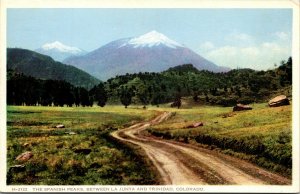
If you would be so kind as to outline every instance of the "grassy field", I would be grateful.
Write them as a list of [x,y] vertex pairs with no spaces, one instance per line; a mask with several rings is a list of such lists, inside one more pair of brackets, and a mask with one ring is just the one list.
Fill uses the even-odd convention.
[[[260,104],[252,104],[253,110],[249,111],[233,112],[231,107],[223,107],[201,106],[194,107],[184,108],[178,110],[165,107],[161,109],[177,113],[171,119],[148,130],[151,134],[167,139],[172,139],[183,142],[199,144],[210,149],[215,149],[224,153],[232,155],[250,161],[270,170],[277,172],[287,177],[291,177],[292,157],[292,122],[292,105],[274,108],[270,108],[264,103]],[[187,126],[196,122],[203,122],[205,126],[194,128],[187,128]]]
[[[15,160],[18,155],[26,151],[30,151],[34,154],[31,159],[24,163],[26,169],[15,169],[8,170],[7,179],[7,184],[62,185],[87,184],[93,185],[112,184],[156,184],[156,179],[155,175],[148,171],[146,162],[139,157],[132,149],[111,139],[108,135],[111,131],[121,128],[142,120],[149,119],[155,115],[156,111],[146,111],[142,109],[132,108],[126,109],[120,106],[110,106],[102,108],[98,107],[75,107],[71,108],[67,107],[21,107],[7,106],[7,148],[8,152],[7,159],[8,168],[15,165],[22,163]],[[59,124],[64,124],[65,128],[54,128]]]
[[[7,148],[8,152],[7,159],[8,168],[21,163],[15,160],[18,155],[26,151],[32,151],[33,157],[24,163],[25,169],[8,171],[7,184],[61,185],[88,184],[94,185],[133,184],[156,184],[158,180],[156,176],[149,167],[149,163],[139,156],[140,152],[113,139],[108,135],[111,131],[128,126],[134,123],[152,118],[160,111],[166,111],[175,112],[174,116],[165,122],[147,130],[152,134],[160,137],[199,145],[241,158],[250,161],[270,170],[277,172],[287,177],[291,177],[291,154],[292,150],[291,141],[291,129],[292,105],[274,108],[270,108],[265,104],[252,104],[252,111],[232,112],[232,108],[211,106],[197,106],[185,101],[180,109],[170,108],[168,104],[160,107],[148,107],[147,110],[135,107],[125,108],[121,106],[91,107],[23,107],[7,106]],[[187,126],[196,122],[203,122],[205,126],[194,128],[187,128]],[[66,128],[58,129],[54,127],[59,124],[63,124]],[[79,151],[88,149],[89,153]]]

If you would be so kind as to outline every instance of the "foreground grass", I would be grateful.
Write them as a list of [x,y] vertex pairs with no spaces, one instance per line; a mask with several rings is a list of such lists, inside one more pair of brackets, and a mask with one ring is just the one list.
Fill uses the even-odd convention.
[[[31,159],[24,163],[26,169],[16,170],[9,170],[7,176],[7,184],[13,184],[46,185],[93,185],[97,184],[101,185],[144,184],[156,184],[156,178],[154,174],[148,171],[146,163],[130,148],[117,142],[110,138],[108,134],[113,130],[125,127],[136,122],[149,119],[155,115],[156,111],[146,111],[142,109],[132,108],[126,109],[120,106],[108,106],[103,108],[97,107],[34,107],[21,107],[7,106],[7,160],[8,168],[21,163],[14,160],[18,155],[26,151],[30,151],[34,154]],[[58,129],[54,127],[59,124],[63,124],[66,128]],[[90,153],[80,152],[85,149],[89,150]]]
[[[81,185],[148,184],[156,184],[158,180],[154,173],[149,168],[149,163],[141,158],[139,150],[125,145],[109,137],[111,131],[128,126],[134,123],[152,118],[159,111],[168,111],[177,113],[171,119],[148,130],[153,134],[166,139],[171,139],[196,144],[244,159],[248,160],[261,166],[279,173],[290,178],[292,165],[291,126],[291,106],[272,108],[267,107],[266,104],[254,104],[252,111],[232,112],[232,108],[205,106],[184,106],[180,109],[171,108],[167,105],[159,108],[149,106],[147,110],[135,107],[126,109],[120,106],[92,107],[21,107],[7,106],[7,148],[8,152],[7,159],[8,167],[21,163],[14,160],[18,155],[26,151],[31,151],[34,155],[30,160],[24,163],[25,169],[8,172],[7,184],[56,185]],[[186,128],[191,124],[199,121],[203,122],[205,126],[194,128]],[[78,153],[78,150],[90,149],[90,153]],[[60,129],[54,128],[59,124],[64,124],[66,128]]]
[[[292,132],[292,105],[273,108],[267,107],[267,104],[254,104],[251,111],[232,112],[232,108],[223,107],[201,106],[185,109],[178,109],[162,108],[165,110],[176,112],[176,115],[169,120],[163,123],[153,127],[148,131],[155,135],[167,139],[172,139],[189,143],[195,143],[211,149],[215,149],[224,153],[248,160],[270,170],[277,172],[287,177],[291,177],[292,159],[292,146],[291,142]],[[187,126],[196,122],[203,122],[205,126],[194,128],[187,128]]]

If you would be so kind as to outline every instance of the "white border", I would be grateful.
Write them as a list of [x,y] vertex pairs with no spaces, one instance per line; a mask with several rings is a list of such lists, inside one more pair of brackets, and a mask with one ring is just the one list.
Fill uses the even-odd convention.
[[[170,192],[187,192],[190,188],[199,193],[204,192],[238,192],[275,193],[273,192],[292,193],[299,192],[299,127],[299,96],[300,92],[299,87],[299,55],[300,51],[299,46],[299,16],[300,4],[298,0],[259,0],[254,1],[244,0],[220,0],[216,1],[210,0],[85,0],[0,0],[0,12],[1,16],[0,25],[0,30],[1,34],[0,39],[1,46],[0,53],[0,91],[2,95],[0,101],[0,126],[2,126],[0,132],[0,183],[0,191],[7,192],[48,192],[53,191],[53,188],[61,189],[60,192],[80,192],[80,188],[84,192],[88,192],[88,189],[95,189],[89,192],[102,192],[96,189],[102,188],[104,192],[141,192],[141,187],[146,192],[161,192],[162,190]],[[289,8],[293,9],[293,44],[292,48],[293,64],[293,121],[293,180],[291,186],[6,186],[6,116],[6,28],[6,8]]]

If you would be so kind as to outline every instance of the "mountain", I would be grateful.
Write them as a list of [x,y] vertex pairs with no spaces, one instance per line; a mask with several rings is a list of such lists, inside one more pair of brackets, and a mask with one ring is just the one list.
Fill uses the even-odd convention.
[[111,42],[83,56],[75,56],[67,58],[64,63],[75,66],[89,73],[102,80],[105,80],[117,75],[123,75],[127,73],[150,72],[160,72],[166,70],[171,67],[184,64],[193,64],[198,70],[207,70],[215,72],[222,72],[229,71],[229,69],[224,67],[218,66],[202,57],[188,48],[170,39],[164,35],[155,31],[153,31],[135,38],[125,38]]
[[55,42],[43,44],[41,48],[36,49],[35,51],[41,54],[47,55],[53,58],[54,60],[62,62],[65,59],[72,56],[78,56],[86,54],[87,52],[83,50],[76,47],[73,47],[65,45],[62,43],[58,41],[55,41]]
[[11,69],[24,74],[30,76],[41,79],[63,80],[68,82],[75,86],[85,87],[85,88],[89,89],[96,85],[100,83],[100,81],[87,73],[75,67],[68,65],[63,64],[59,62],[54,61],[51,57],[44,55],[40,54],[36,52],[24,49],[8,48],[7,51],[7,69]]

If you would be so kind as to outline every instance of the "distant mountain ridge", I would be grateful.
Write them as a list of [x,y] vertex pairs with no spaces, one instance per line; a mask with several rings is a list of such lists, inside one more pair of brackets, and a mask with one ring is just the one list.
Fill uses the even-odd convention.
[[102,80],[106,80],[117,75],[123,75],[127,73],[150,72],[159,72],[164,71],[171,67],[184,64],[193,64],[198,70],[207,70],[215,72],[225,72],[230,70],[229,68],[218,66],[215,64],[202,57],[188,48],[170,39],[164,35],[155,31],[153,31],[138,37],[132,38],[126,38],[113,41],[97,49],[82,56],[72,56],[63,61],[64,63],[72,65],[81,69]]
[[11,69],[24,74],[30,76],[40,79],[64,80],[70,83],[75,86],[83,87],[89,89],[96,85],[100,83],[100,81],[87,73],[75,67],[58,62],[54,61],[51,57],[44,55],[38,53],[30,50],[13,48],[7,48],[7,69]]
[[37,52],[41,54],[47,55],[53,58],[54,60],[62,62],[65,59],[72,56],[78,56],[86,54],[87,52],[83,50],[76,47],[68,46],[58,41],[54,41],[56,42],[48,43],[47,43],[43,45],[39,48],[35,50]]

